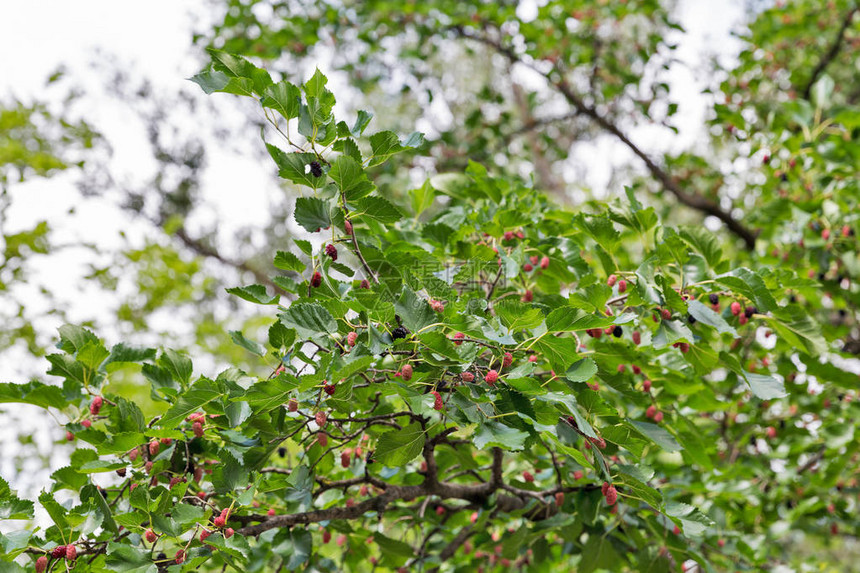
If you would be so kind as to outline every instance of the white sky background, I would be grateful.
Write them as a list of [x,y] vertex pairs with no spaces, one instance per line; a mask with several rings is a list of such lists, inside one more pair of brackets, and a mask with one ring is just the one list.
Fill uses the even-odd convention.
[[[190,51],[193,18],[213,18],[204,0],[129,2],[113,0],[5,0],[0,10],[0,100],[13,96],[24,101],[61,96],[60,90],[45,88],[45,79],[62,65],[71,81],[87,93],[76,110],[108,139],[114,151],[112,165],[121,172],[147,180],[154,165],[142,162],[151,152],[134,113],[123,109],[121,101],[107,96],[102,85],[106,77],[90,67],[97,50],[112,57],[137,77],[148,79],[167,93],[189,88],[201,98],[215,100],[219,113],[212,121],[241,121],[236,98],[206,95],[185,79],[197,72],[202,60]],[[675,120],[682,134],[670,137],[663,129],[642,128],[632,133],[634,141],[651,152],[689,147],[700,135],[707,103],[700,94],[701,81],[692,74],[706,53],[717,53],[730,57],[739,48],[728,32],[742,20],[742,0],[679,0],[681,21],[686,30],[676,55],[686,64],[672,69],[672,97],[681,105]],[[140,244],[145,229],[107,201],[95,199],[80,201],[70,176],[62,175],[12,186],[13,201],[8,232],[30,228],[39,220],[48,220],[54,230],[54,243],[90,241],[108,250],[120,248],[119,230],[127,232],[133,244]],[[209,166],[204,180],[204,193],[212,208],[228,226],[241,227],[265,219],[271,195],[278,192],[270,172],[249,156],[237,156],[233,151],[213,144],[207,149]],[[80,278],[86,271],[81,262],[91,255],[70,253],[66,257],[50,257],[50,267],[40,267],[37,279],[54,292],[66,292],[72,319],[109,321],[112,308],[105,308],[104,292],[98,287],[81,288]],[[590,166],[586,183],[598,193],[608,185],[613,168],[633,162],[632,154],[611,138],[603,138],[577,146],[577,159]],[[16,416],[17,431],[32,432],[40,454],[48,456],[63,431],[37,409],[21,406]],[[38,491],[39,484],[17,484],[14,457],[20,449],[14,436],[0,431],[0,474],[29,497]],[[22,382],[20,365],[26,354],[0,354],[0,381]],[[23,473],[38,482],[49,474],[40,471],[40,460],[26,462]],[[62,463],[62,456],[52,455],[51,471]],[[40,324],[46,331],[55,331],[58,324]],[[521,11],[526,17],[531,1],[525,0]],[[72,205],[77,209],[74,217],[66,214]]]

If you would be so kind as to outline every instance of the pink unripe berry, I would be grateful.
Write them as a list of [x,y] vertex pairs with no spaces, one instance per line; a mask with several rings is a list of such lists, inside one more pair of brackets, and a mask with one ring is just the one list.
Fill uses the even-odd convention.
[[771,426],[769,426],[766,430],[766,434],[768,438],[773,439],[777,436],[777,432],[775,427]]
[[550,263],[550,260],[548,256],[543,256],[541,259],[540,264],[540,268],[543,269],[547,269]]
[[470,372],[464,372],[460,374],[460,378],[465,382],[470,383],[474,381],[474,374]]
[[513,239],[515,234],[511,231],[505,231],[503,237],[504,241],[509,241]]
[[444,506],[440,505],[438,505],[435,510],[437,514],[437,515],[441,516],[444,515],[445,511],[445,510]]
[[369,281],[366,279],[364,279],[360,282],[359,287],[359,288],[364,289],[370,289]]
[[233,528],[227,528],[224,530],[224,534],[223,534],[226,539],[228,539],[233,536],[235,532]]
[[580,470],[575,470],[573,473],[574,480],[579,480],[583,478],[584,476],[584,472]]
[[154,543],[157,539],[157,534],[150,528],[145,531],[145,537],[146,541],[150,543]]
[[75,545],[67,545],[65,555],[66,560],[71,561],[75,561],[77,556],[77,551]]
[[75,435],[71,431],[67,431],[66,434],[66,440],[68,441],[72,441],[75,439]]
[[603,493],[605,498],[608,505],[613,506],[617,501],[617,497],[618,497],[616,489],[614,486],[604,482]]
[[522,302],[531,302],[533,299],[533,293],[531,290],[527,289],[521,298]]
[[51,556],[56,559],[64,558],[66,554],[66,545],[56,546],[52,551]]
[[35,569],[36,573],[43,573],[46,571],[48,563],[48,559],[46,555],[41,555],[36,561],[35,565]]
[[347,539],[347,537],[343,534],[342,534],[338,536],[336,540],[336,544],[340,547],[341,547],[346,543]]
[[626,291],[627,287],[627,281],[623,279],[618,282],[618,291],[619,293],[623,293]]
[[86,428],[90,428],[92,424],[92,421],[88,419],[86,419],[81,422],[81,424]]
[[220,516],[214,518],[213,523],[214,527],[218,528],[222,528],[224,527],[226,522],[225,518]]
[[620,374],[621,373],[625,372],[626,368],[624,364],[619,364],[617,368],[617,370]]
[[432,394],[433,394],[435,398],[434,403],[434,409],[438,411],[443,409],[444,405],[441,396],[438,391],[433,391]]
[[613,274],[612,274],[608,277],[607,282],[607,286],[612,287],[614,287],[617,281],[617,275]]
[[160,449],[160,442],[157,440],[152,440],[149,444],[149,452],[150,456],[155,456],[159,453]]
[[643,391],[645,392],[649,392],[652,386],[652,382],[647,379],[643,381]]
[[740,325],[744,325],[748,323],[749,319],[744,315],[740,315],[738,319],[738,321]]
[[659,412],[656,412],[653,418],[655,422],[659,423],[663,420],[664,416],[663,412],[661,411],[657,411]]
[[178,565],[179,564],[183,563],[185,560],[185,551],[181,549],[176,552],[175,557],[175,561]]
[[632,365],[632,370],[635,375],[637,375],[641,374],[641,368],[637,365]]
[[326,544],[330,542],[331,538],[331,534],[329,531],[325,530],[322,533],[322,540],[324,544]]
[[324,448],[327,447],[328,441],[328,437],[326,433],[318,433],[317,437],[317,441],[320,446]]
[[139,455],[139,451],[138,448],[132,448],[128,453],[129,458],[131,462],[135,462]]
[[97,416],[102,406],[104,401],[101,396],[95,396],[90,406],[90,413]]
[[485,381],[491,386],[495,384],[498,379],[498,372],[494,369],[490,369],[485,376]]
[[653,419],[657,412],[657,410],[656,406],[652,404],[647,408],[646,412],[646,416],[647,418],[651,418]]
[[823,231],[822,229],[821,235],[822,239],[827,240],[829,240],[831,234],[829,229],[824,229]]
[[347,343],[350,347],[354,347],[356,343],[358,337],[358,333],[353,331],[354,332],[349,332],[347,335]]
[[351,464],[352,450],[348,448],[341,453],[341,464],[343,468],[349,468]]
[[530,483],[534,482],[535,479],[533,475],[528,471],[523,471],[523,478],[526,482]]
[[634,331],[632,334],[632,339],[635,345],[639,345],[641,342],[641,335],[639,331]]
[[459,347],[462,343],[462,341],[465,337],[464,333],[460,332],[459,332],[454,335],[454,344]]
[[271,508],[267,510],[267,515],[270,516],[270,517],[275,515],[276,513],[275,509],[273,508]]
[[315,421],[317,425],[321,428],[322,428],[326,425],[327,417],[326,413],[322,411],[318,411],[315,415]]
[[202,543],[203,542],[210,536],[212,532],[206,529],[202,529],[200,532],[199,539]]
[[537,362],[537,355],[536,355],[533,354],[528,357],[528,361],[533,363]]
[[717,541],[719,547],[721,548],[725,546],[725,540],[723,539],[719,539],[718,542]]
[[671,311],[668,309],[661,309],[660,313],[663,320],[667,320],[671,319]]
[[556,492],[555,497],[556,505],[560,507],[563,503],[565,497],[563,492]]
[[740,303],[736,301],[732,303],[730,309],[731,309],[731,313],[736,316],[740,314],[742,309]]
[[192,424],[192,428],[194,435],[198,438],[202,438],[204,435],[204,429],[202,424],[200,421],[196,421]]
[[401,369],[401,375],[404,381],[408,381],[412,379],[413,373],[413,367],[409,364],[404,364]]
[[291,412],[296,412],[298,409],[298,402],[295,398],[291,398],[288,402],[287,407],[288,411]]
[[344,227],[345,231],[348,235],[352,235],[353,233],[353,227],[350,221],[345,219],[344,223]]
[[505,352],[502,363],[503,367],[507,368],[511,365],[513,361],[513,357],[511,353],[509,352]]
[[529,259],[532,265],[537,265],[539,261],[539,259],[538,255],[531,255]]

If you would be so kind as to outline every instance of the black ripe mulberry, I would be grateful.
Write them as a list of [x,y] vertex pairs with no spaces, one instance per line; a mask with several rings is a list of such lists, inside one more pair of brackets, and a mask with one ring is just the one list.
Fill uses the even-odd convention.
[[712,292],[709,296],[709,302],[713,305],[715,305],[719,303],[719,298],[718,294]]
[[621,326],[617,325],[613,329],[612,333],[616,338],[620,338],[623,334],[623,330]]
[[687,317],[689,324],[691,324],[691,325],[696,323],[696,321],[695,317],[690,314],[688,314]]
[[312,161],[310,164],[310,173],[315,177],[321,177],[323,174],[322,167],[318,161]]
[[747,306],[745,309],[744,313],[746,317],[746,318],[750,318],[755,314],[757,313],[757,308],[754,306]]
[[399,326],[392,330],[392,338],[396,340],[397,339],[405,339],[409,333],[409,331],[405,327]]

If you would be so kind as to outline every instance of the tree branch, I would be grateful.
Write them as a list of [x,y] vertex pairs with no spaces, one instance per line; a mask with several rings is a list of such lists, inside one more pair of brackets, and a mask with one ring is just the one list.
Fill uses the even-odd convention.
[[854,14],[859,10],[856,6],[846,13],[841,26],[833,43],[827,52],[818,63],[814,69],[808,82],[803,92],[803,98],[809,101],[811,94],[811,89],[818,80],[820,76],[834,59],[837,57],[846,32],[852,21]]
[[[652,176],[681,203],[696,210],[715,217],[724,223],[729,230],[743,240],[747,249],[754,250],[756,234],[734,219],[730,213],[722,209],[718,203],[704,197],[686,191],[662,168],[655,163],[653,159],[627,137],[618,127],[592,107],[586,104],[564,78],[553,79],[552,73],[543,71],[534,63],[525,61],[511,48],[494,39],[468,32],[462,27],[456,26],[451,29],[461,37],[482,43],[492,48],[512,62],[521,64],[540,74],[547,82],[559,92],[578,113],[588,117],[604,130],[613,135],[641,159]],[[553,67],[554,71],[558,72],[558,67]]]

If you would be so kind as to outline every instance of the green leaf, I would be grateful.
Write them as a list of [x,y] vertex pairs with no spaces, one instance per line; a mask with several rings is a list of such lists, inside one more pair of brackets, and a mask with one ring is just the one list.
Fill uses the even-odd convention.
[[32,501],[20,499],[11,489],[8,483],[0,476],[0,519],[32,519],[34,516],[34,504]]
[[261,101],[261,106],[277,110],[287,120],[299,117],[299,112],[301,105],[301,93],[298,87],[286,81],[282,81],[265,88],[263,92],[264,96]]
[[393,155],[403,151],[409,148],[414,148],[420,146],[423,142],[423,134],[417,133],[412,133],[402,145],[398,136],[394,133],[390,131],[383,131],[372,135],[370,139],[372,154],[367,166],[374,166],[384,162]]
[[266,305],[277,304],[279,300],[279,295],[268,296],[265,286],[257,284],[240,287],[226,288],[226,292],[253,303]]
[[376,188],[373,184],[367,180],[367,176],[359,163],[351,157],[344,155],[340,155],[332,164],[329,174],[332,179],[339,190],[348,202],[356,201],[372,192]]
[[597,372],[597,366],[593,359],[587,357],[573,363],[566,372],[565,375],[567,379],[573,382],[585,382],[591,379]]
[[331,220],[329,208],[329,203],[321,199],[314,197],[301,197],[296,199],[294,216],[297,223],[310,233],[316,232],[331,225]]
[[298,185],[303,185],[315,189],[322,187],[326,180],[326,175],[324,172],[320,177],[316,177],[311,173],[310,164],[314,161],[318,161],[317,155],[310,153],[286,153],[280,149],[270,144],[266,144],[267,150],[279,168],[279,176],[292,182]]
[[704,324],[714,327],[720,334],[724,333],[728,333],[737,338],[737,333],[735,329],[725,321],[722,317],[707,306],[696,300],[690,300],[687,304],[687,309],[690,315],[698,321]]
[[285,312],[278,315],[282,323],[289,328],[295,328],[301,338],[305,338],[317,336],[324,334],[335,334],[337,331],[337,324],[330,312],[320,305],[315,303],[308,303],[304,304],[294,304],[288,308]]
[[261,344],[255,341],[250,340],[245,337],[241,331],[228,331],[234,343],[249,351],[250,352],[259,356],[265,356],[266,352],[266,348]]
[[774,312],[774,318],[767,317],[774,331],[794,348],[803,349],[808,355],[817,356],[825,354],[828,349],[827,343],[821,333],[821,329],[801,307],[791,305]]
[[679,451],[683,449],[671,434],[663,428],[654,424],[630,420],[629,422],[638,432],[658,445],[662,448],[670,452]]
[[547,316],[546,321],[547,330],[551,332],[567,332],[584,330],[596,328],[606,328],[614,323],[614,318],[595,314],[587,313],[580,309],[572,307],[566,306],[555,309]]
[[192,361],[185,355],[171,349],[166,349],[158,359],[158,365],[169,373],[173,379],[180,383],[184,387],[189,383],[192,373]]
[[412,423],[401,430],[386,432],[379,437],[374,455],[374,459],[389,467],[403,467],[422,452],[425,441],[425,434],[418,423]]
[[722,285],[754,302],[760,312],[769,312],[777,309],[778,305],[772,295],[759,275],[752,271],[746,268],[738,268],[728,274],[719,276],[714,279],[717,283]]
[[429,306],[426,300],[420,298],[408,287],[404,286],[400,298],[395,304],[395,308],[403,323],[410,332],[415,332],[435,322],[435,312]]
[[382,197],[372,196],[362,198],[356,204],[353,216],[372,218],[384,224],[392,224],[403,218],[403,214],[392,204]]
[[287,271],[292,271],[300,273],[305,270],[306,266],[296,255],[290,252],[282,251],[277,251],[273,264],[277,269]]
[[200,410],[208,403],[219,398],[222,392],[215,382],[205,378],[200,378],[185,392],[181,394],[175,404],[165,412],[158,423],[160,427],[164,428],[173,429],[183,422],[189,415]]
[[412,209],[415,215],[417,216],[421,214],[433,204],[435,196],[435,191],[431,185],[429,179],[420,187],[409,191]]
[[60,387],[47,385],[39,382],[31,382],[23,384],[0,383],[0,403],[26,403],[46,408],[53,407],[59,409],[64,409],[68,404]]
[[522,431],[502,424],[494,421],[486,421],[480,425],[472,439],[473,443],[477,448],[482,450],[493,446],[502,448],[513,451],[518,450],[522,450],[528,434]]

